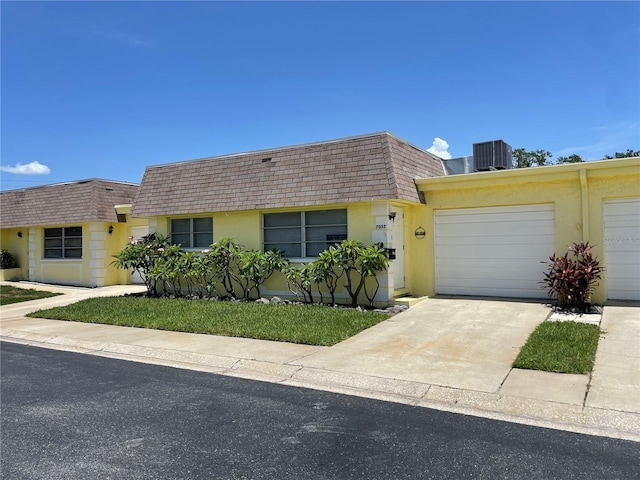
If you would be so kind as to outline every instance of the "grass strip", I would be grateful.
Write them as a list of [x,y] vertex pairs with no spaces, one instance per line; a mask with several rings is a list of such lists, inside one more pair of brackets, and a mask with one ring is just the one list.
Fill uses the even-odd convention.
[[577,374],[586,374],[591,372],[593,368],[598,341],[602,331],[597,325],[568,321],[564,322],[550,321],[545,321],[536,328],[530,336],[512,366],[518,368],[553,372]]
[[27,289],[15,287],[11,285],[0,285],[0,305],[5,305],[22,302],[61,295],[61,293],[57,293],[32,289]]
[[122,297],[91,298],[66,306],[37,311],[27,316],[31,317],[147,328],[153,329],[281,341],[304,344],[330,346],[344,340],[388,318],[387,314],[315,305],[262,304],[238,302],[151,298],[128,296]]

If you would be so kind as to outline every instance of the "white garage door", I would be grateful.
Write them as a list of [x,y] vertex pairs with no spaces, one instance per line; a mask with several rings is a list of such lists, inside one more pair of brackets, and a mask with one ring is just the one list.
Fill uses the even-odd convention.
[[546,292],[540,285],[546,270],[544,263],[555,250],[555,233],[554,206],[550,204],[538,205],[445,210],[435,211],[435,251],[436,293],[441,294],[515,297],[520,298],[546,298]]
[[623,300],[640,300],[640,199],[624,199],[626,200],[610,201],[604,203],[604,234],[607,295],[608,299]]

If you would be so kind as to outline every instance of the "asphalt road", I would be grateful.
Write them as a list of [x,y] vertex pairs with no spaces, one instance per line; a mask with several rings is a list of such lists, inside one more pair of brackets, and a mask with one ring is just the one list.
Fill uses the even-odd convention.
[[0,347],[1,361],[1,479],[15,479],[457,479],[614,479],[640,478],[640,443],[569,433],[324,392],[52,350],[2,343]]

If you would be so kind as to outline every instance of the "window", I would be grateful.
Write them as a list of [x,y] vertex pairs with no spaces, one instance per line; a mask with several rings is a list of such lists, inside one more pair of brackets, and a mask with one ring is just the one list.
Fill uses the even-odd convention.
[[263,219],[263,243],[265,251],[276,249],[285,252],[285,257],[296,258],[315,257],[332,245],[338,243],[347,238],[347,209],[326,210],[264,214]]
[[205,248],[210,246],[213,242],[213,225],[212,218],[197,218],[175,219],[171,219],[171,243],[178,244],[184,249],[195,248]]
[[49,228],[44,230],[44,259],[58,259],[65,258],[78,259],[82,258],[82,226],[71,227]]

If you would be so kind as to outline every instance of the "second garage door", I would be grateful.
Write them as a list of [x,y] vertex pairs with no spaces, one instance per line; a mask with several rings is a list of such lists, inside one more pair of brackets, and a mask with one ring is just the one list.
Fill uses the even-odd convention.
[[552,204],[446,210],[436,211],[434,218],[436,294],[492,296],[523,298],[542,298],[547,296],[540,284],[546,267],[543,263],[555,250],[555,231],[554,208]]
[[604,203],[604,233],[606,268],[605,272],[607,283],[607,293],[608,299],[623,300],[633,300],[640,301],[640,198],[610,201]]

